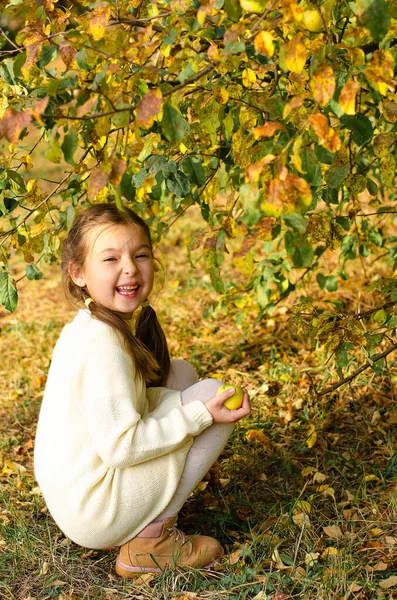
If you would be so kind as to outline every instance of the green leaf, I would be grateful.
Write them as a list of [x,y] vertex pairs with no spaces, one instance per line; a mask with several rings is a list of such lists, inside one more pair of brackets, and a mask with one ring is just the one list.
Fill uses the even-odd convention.
[[367,178],[366,185],[368,192],[373,196],[377,196],[378,192],[378,188],[377,184],[372,180],[373,179]]
[[373,317],[375,322],[381,325],[385,323],[387,319],[387,313],[382,308],[375,313]]
[[146,169],[142,168],[141,168],[139,172],[133,175],[132,180],[132,185],[136,188],[138,188],[142,186],[144,180],[147,175],[147,173]]
[[190,184],[189,180],[185,174],[181,171],[177,169],[176,173],[170,173],[166,181],[166,185],[168,190],[172,192],[178,197],[185,197],[189,194],[190,190]]
[[27,279],[30,280],[39,280],[43,278],[43,274],[39,269],[34,263],[33,263],[26,265],[26,271]]
[[182,168],[184,172],[189,178],[192,183],[200,187],[205,184],[206,178],[204,169],[202,163],[198,158],[190,156],[185,156],[182,163]]
[[73,158],[74,154],[78,146],[76,129],[72,129],[70,133],[66,135],[63,142],[61,146],[65,161],[73,166],[75,163]]
[[[129,123],[130,119],[130,110],[125,110],[112,115],[111,120],[112,124],[117,128],[127,127]],[[130,108],[130,105],[125,103],[120,103],[117,107],[118,111],[124,108]]]
[[88,64],[87,59],[88,55],[88,51],[84,48],[83,48],[76,54],[75,58],[78,65],[82,70],[86,71],[90,71],[93,67]]
[[334,276],[325,276],[321,273],[320,272],[317,276],[317,281],[320,288],[320,289],[332,292],[336,291],[338,288],[338,282],[336,277]]
[[382,247],[383,243],[383,239],[381,234],[378,230],[374,229],[370,229],[368,232],[368,238],[372,243],[378,247]]
[[62,150],[60,146],[58,138],[55,135],[52,139],[50,147],[45,154],[45,156],[49,161],[57,164],[61,163],[61,162],[63,155]]
[[240,18],[242,14],[242,10],[240,5],[238,1],[236,0],[225,0],[224,5],[225,10],[228,17],[231,21],[235,22],[239,21]]
[[315,147],[315,153],[320,163],[325,164],[331,165],[333,161],[335,154],[329,151],[325,148],[324,147],[317,144]]
[[341,117],[340,121],[342,125],[352,132],[352,136],[353,140],[356,144],[360,146],[372,139],[373,134],[373,130],[371,122],[368,118],[360,113],[354,116],[345,116]]
[[0,213],[4,216],[10,214],[13,210],[19,206],[18,200],[16,198],[12,197],[3,197],[2,199],[0,195]]
[[329,168],[325,174],[324,178],[328,185],[332,188],[338,189],[342,186],[343,182],[349,174],[350,167],[349,163],[339,165],[333,165]]
[[308,183],[312,186],[320,187],[322,180],[321,173],[321,169],[317,158],[315,154],[311,149],[307,148],[303,148],[300,153],[302,168],[304,173],[303,176]]
[[163,118],[161,124],[162,132],[169,142],[174,145],[181,141],[190,130],[190,127],[188,123],[182,116],[179,111],[169,104],[165,104],[163,108]]
[[341,253],[348,259],[352,259],[356,258],[357,252],[356,253],[357,244],[357,240],[355,235],[345,235],[342,240],[341,247]]
[[299,267],[308,267],[311,263],[313,259],[314,255],[314,251],[312,245],[306,240],[302,237],[289,231],[287,231],[285,235],[285,247],[288,255],[292,259],[294,266]]
[[57,48],[56,46],[52,46],[48,45],[50,46],[44,46],[41,51],[40,56],[38,63],[39,68],[43,68],[55,59],[57,55]]
[[14,280],[9,273],[5,272],[0,274],[0,300],[3,306],[10,312],[15,311],[18,301],[18,295]]
[[305,233],[309,222],[308,219],[300,214],[294,213],[287,215],[283,215],[283,219],[287,225],[296,231],[301,234]]
[[132,177],[130,173],[125,172],[122,177],[119,187],[120,194],[130,201],[133,201],[135,197],[135,188],[132,183]]
[[390,26],[390,18],[388,14],[388,7],[385,0],[357,0],[357,5],[358,13],[361,24],[369,30],[374,41],[377,42],[381,41],[388,33]]
[[7,177],[15,183],[17,184],[21,191],[26,192],[26,190],[25,183],[23,178],[17,171],[7,170],[6,173]]

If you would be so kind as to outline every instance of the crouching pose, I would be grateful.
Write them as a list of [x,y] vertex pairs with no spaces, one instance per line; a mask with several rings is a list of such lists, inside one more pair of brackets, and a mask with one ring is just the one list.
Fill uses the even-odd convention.
[[194,370],[187,362],[170,360],[165,335],[148,300],[157,270],[148,225],[136,214],[127,208],[121,212],[115,205],[101,204],[89,208],[77,216],[63,245],[62,266],[65,288],[70,296],[82,304],[73,321],[65,326],[55,347],[38,423],[35,450],[35,474],[51,515],[65,535],[81,546],[92,548],[120,547],[116,568],[117,574],[129,578],[144,572],[160,573],[162,569],[185,565],[204,568],[214,563],[222,553],[221,545],[214,538],[198,535],[188,537],[176,527],[177,515],[183,504],[223,450],[235,422],[251,412],[246,391],[241,409],[229,410],[222,404],[232,395],[233,389],[216,395],[221,382],[214,379],[198,381]]

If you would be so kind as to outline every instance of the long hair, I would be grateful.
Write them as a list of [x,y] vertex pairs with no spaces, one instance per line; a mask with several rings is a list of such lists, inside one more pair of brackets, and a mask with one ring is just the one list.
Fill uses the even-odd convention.
[[[96,302],[91,302],[88,308],[95,318],[109,325],[116,331],[120,333],[127,349],[133,358],[138,375],[144,379],[149,386],[164,386],[170,371],[170,357],[166,337],[153,308],[149,305],[141,308],[135,324],[135,334],[121,315]],[[74,283],[69,273],[69,268],[72,263],[77,266],[83,268],[90,249],[88,244],[89,234],[96,227],[106,225],[135,225],[141,227],[149,241],[150,248],[152,249],[150,230],[146,222],[132,210],[125,207],[123,211],[119,210],[115,204],[98,204],[90,207],[75,218],[67,237],[63,243],[61,257],[62,280],[66,296],[71,300],[84,303],[89,296],[87,289]]]

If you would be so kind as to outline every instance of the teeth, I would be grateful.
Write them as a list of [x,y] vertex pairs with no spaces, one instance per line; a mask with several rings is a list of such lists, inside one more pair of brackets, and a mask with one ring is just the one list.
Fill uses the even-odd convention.
[[121,292],[133,292],[137,290],[139,286],[137,285],[135,286],[120,286],[116,289]]

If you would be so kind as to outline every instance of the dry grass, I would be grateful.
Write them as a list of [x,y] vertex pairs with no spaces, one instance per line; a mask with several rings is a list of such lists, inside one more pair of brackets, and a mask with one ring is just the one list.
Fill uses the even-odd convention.
[[[204,272],[188,266],[183,241],[195,226],[191,218],[183,220],[162,246],[167,266],[167,281],[157,304],[168,335],[173,355],[192,360],[202,376],[212,374],[247,387],[252,397],[253,411],[251,417],[240,424],[214,469],[184,507],[179,523],[189,532],[200,531],[218,536],[228,553],[213,573],[203,574],[195,571],[167,573],[138,582],[122,582],[113,571],[115,552],[88,551],[69,542],[53,523],[33,478],[32,460],[35,426],[53,345],[62,326],[74,313],[63,301],[57,267],[48,267],[43,282],[20,281],[20,306],[12,316],[3,311],[0,315],[1,390],[0,479],[0,595],[8,600],[80,599],[226,599],[368,599],[393,598],[397,580],[393,579],[397,564],[397,501],[395,487],[397,472],[396,407],[390,383],[367,372],[351,385],[318,402],[311,393],[307,370],[317,380],[336,376],[320,348],[312,349],[304,341],[291,338],[288,323],[288,304],[279,307],[269,321],[253,326],[254,311],[244,320],[244,329],[219,311],[210,318],[202,317],[216,297]],[[359,270],[354,279],[356,287],[340,291],[353,308],[367,300],[358,297]],[[312,448],[308,442],[314,426],[317,438]]]

